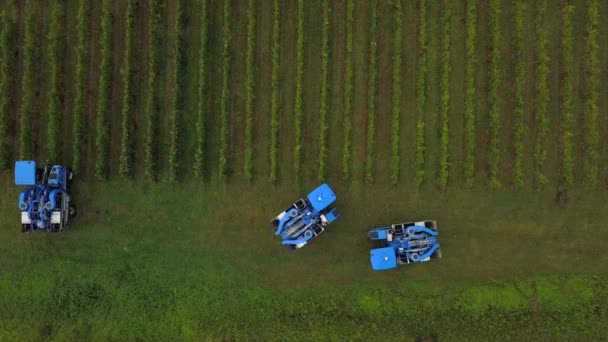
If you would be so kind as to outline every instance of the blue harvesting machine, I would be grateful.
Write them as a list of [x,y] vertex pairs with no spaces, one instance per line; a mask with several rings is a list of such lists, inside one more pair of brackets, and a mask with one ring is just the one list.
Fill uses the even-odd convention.
[[291,252],[302,247],[323,232],[325,228],[339,217],[339,213],[332,206],[336,199],[334,192],[328,184],[322,184],[304,198],[302,198],[289,207],[272,220],[270,224],[276,235],[282,239],[282,244],[287,250]]
[[49,166],[48,161],[43,168],[37,168],[35,161],[16,161],[15,166],[15,185],[20,186],[28,186],[26,190],[22,191],[19,197],[19,208],[21,212],[21,218],[22,232],[41,230],[52,232],[62,231],[68,223],[69,219],[76,214],[76,208],[72,204],[68,189],[68,184],[72,178],[73,174],[66,166],[60,165]]
[[370,259],[373,270],[377,271],[390,269],[394,268],[398,265],[428,261],[432,259],[441,258],[440,244],[437,241],[438,231],[436,221],[425,221],[394,224],[388,227],[375,228],[369,231],[368,236],[371,240],[375,240],[384,241],[385,247],[370,250]]

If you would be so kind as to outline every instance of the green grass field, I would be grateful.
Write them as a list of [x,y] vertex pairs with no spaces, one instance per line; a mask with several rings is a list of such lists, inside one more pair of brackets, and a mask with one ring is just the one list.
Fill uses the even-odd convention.
[[[7,0],[0,3],[0,180],[0,316],[0,340],[402,340],[602,340],[608,338],[608,255],[604,252],[608,242],[608,26],[608,5],[599,0],[533,1],[396,1],[353,1],[350,22],[347,0],[269,1],[202,0],[52,1],[56,7],[34,0]],[[80,159],[73,194],[80,213],[63,234],[21,234],[11,166],[20,157],[42,161],[51,153],[68,166]],[[374,226],[425,218],[438,220],[443,259],[382,272],[371,271],[366,231]],[[320,162],[324,164],[324,177],[336,191],[341,218],[322,236],[298,252],[288,255],[267,226],[271,218],[318,184]],[[328,19],[326,71],[323,75],[324,19]],[[102,14],[112,14],[102,26]]]

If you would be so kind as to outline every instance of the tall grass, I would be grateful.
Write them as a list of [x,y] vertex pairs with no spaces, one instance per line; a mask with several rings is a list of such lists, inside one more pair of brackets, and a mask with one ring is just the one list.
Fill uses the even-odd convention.
[[75,95],[73,113],[73,140],[72,163],[71,167],[74,172],[79,172],[81,168],[81,164],[83,139],[83,120],[85,104],[86,84],[86,79],[87,53],[86,46],[88,39],[89,12],[87,0],[79,0],[79,4],[77,16],[77,43],[75,47],[76,64],[75,67]]
[[168,178],[169,182],[174,183],[178,181],[180,176],[180,157],[181,153],[180,148],[180,139],[181,129],[180,122],[184,109],[184,100],[186,68],[186,63],[184,49],[184,35],[183,31],[184,21],[184,6],[185,2],[181,0],[177,0],[176,5],[175,39],[174,52],[175,63],[173,97],[172,109],[170,117],[170,128],[169,135],[170,139],[169,152],[169,160],[168,158],[169,167]]
[[230,57],[229,50],[231,37],[230,30],[231,17],[230,0],[224,0],[223,13],[222,47],[222,61],[223,71],[220,116],[220,137],[219,160],[219,179],[223,180],[227,173],[228,169],[227,155],[228,153],[228,121],[230,98],[230,83]]
[[475,69],[477,61],[475,56],[477,33],[477,4],[475,0],[467,0],[466,25],[466,87],[465,110],[465,187],[470,189],[474,186],[475,180],[475,158],[476,136],[475,126],[476,114],[476,106]]
[[110,127],[109,114],[110,108],[112,63],[111,60],[112,16],[111,8],[112,4],[112,0],[103,0],[102,5],[101,28],[101,37],[100,42],[101,48],[100,59],[100,74],[96,123],[96,158],[95,175],[100,179],[106,179],[108,175],[108,165],[110,137]]
[[304,60],[304,0],[298,0],[298,18],[296,50],[296,88],[294,110],[295,138],[294,157],[294,168],[295,178],[299,180],[301,169],[302,135],[303,105],[302,92],[302,84]]
[[9,2],[7,11],[0,12],[0,169],[8,168],[10,159],[9,146],[7,143],[10,134],[9,125],[9,109],[12,102],[12,90],[15,85],[14,80],[13,72],[16,68],[15,61],[13,54],[13,48],[15,39],[15,19],[12,14],[17,10],[13,1]]
[[32,0],[25,1],[25,29],[22,53],[22,66],[23,70],[22,83],[22,102],[19,127],[19,159],[29,159],[33,157],[32,144],[32,127],[33,109],[35,97],[35,62],[38,57],[38,52],[36,38],[36,1]]
[[206,103],[206,95],[207,41],[208,41],[207,34],[208,25],[207,0],[201,0],[201,15],[202,19],[201,28],[201,44],[198,59],[198,108],[196,125],[197,141],[195,153],[194,172],[195,177],[200,178],[204,175],[205,164],[206,160],[206,147],[205,143],[206,137],[206,112],[207,108]]
[[133,44],[134,46],[134,28],[136,0],[128,0],[127,7],[126,20],[124,63],[122,72],[123,80],[123,96],[121,124],[121,148],[119,158],[119,173],[124,178],[128,178],[132,176],[132,148],[133,144],[130,125],[133,119],[134,99],[133,69],[134,57]]
[[325,174],[327,155],[327,131],[328,127],[327,120],[327,105],[328,83],[328,71],[329,49],[330,11],[329,4],[329,0],[322,0],[322,32],[321,55],[321,89],[320,100],[321,104],[319,116],[319,155],[318,178],[319,181],[325,181]]
[[585,67],[587,75],[587,98],[585,110],[585,124],[587,152],[586,175],[587,185],[592,188],[597,186],[599,169],[598,161],[600,157],[598,146],[599,142],[599,132],[598,128],[599,114],[599,95],[601,71],[600,63],[599,28],[599,4],[597,0],[592,0],[588,7],[586,32],[587,36],[587,51]]
[[376,115],[377,75],[377,0],[370,0],[370,39],[369,58],[368,91],[367,134],[366,178],[366,182],[370,184],[374,182],[375,168],[375,164],[376,128]]
[[62,1],[56,0],[51,2],[51,17],[47,39],[49,44],[48,49],[48,63],[50,78],[49,101],[47,107],[47,115],[48,119],[46,144],[47,150],[47,158],[53,161],[57,160],[59,145],[59,134],[61,122],[61,112],[60,114],[61,98],[60,91],[62,80],[61,56],[63,50],[61,28],[63,13]]
[[144,145],[144,152],[145,174],[148,179],[157,180],[158,136],[158,122],[160,115],[160,101],[156,90],[158,85],[161,62],[161,55],[160,51],[162,42],[161,41],[162,5],[160,0],[149,0],[148,4],[149,8],[149,17],[148,28],[149,32],[148,53],[148,75],[146,87],[146,131]]
[[415,178],[416,186],[419,187],[424,180],[425,153],[426,149],[425,142],[425,117],[424,113],[426,106],[426,88],[427,64],[428,60],[427,51],[427,4],[426,0],[421,0],[419,12],[419,31],[418,35],[420,52],[418,63],[416,91],[417,97],[417,112],[419,117],[416,128],[417,129],[416,138],[416,171]]
[[255,13],[256,5],[255,0],[249,0],[248,3],[247,15],[248,19],[247,28],[247,44],[246,67],[246,84],[247,96],[246,101],[245,150],[245,156],[244,171],[246,179],[251,180],[253,179],[253,116],[255,95],[254,93],[255,71],[254,57],[255,49],[255,39],[256,11]]
[[546,10],[547,0],[540,0],[537,23],[537,30],[539,49],[537,84],[536,83],[537,93],[537,133],[534,156],[537,187],[541,189],[547,184],[548,180],[544,172],[545,161],[547,157],[546,142],[546,137],[548,133],[549,125],[548,109],[549,99],[548,81],[550,57],[548,47],[548,36],[547,29],[543,26],[543,21],[546,15]]
[[449,90],[451,66],[450,61],[450,26],[452,8],[450,2],[445,2],[445,6],[443,16],[442,57],[441,93],[441,111],[440,150],[440,166],[439,185],[442,189],[447,186],[449,173],[449,154],[448,150],[449,142],[449,116],[450,92]]
[[277,159],[278,131],[279,125],[278,120],[279,98],[279,69],[280,63],[279,59],[280,51],[280,4],[279,0],[274,0],[273,5],[273,11],[272,60],[272,78],[271,82],[272,86],[270,132],[270,171],[269,180],[274,183],[277,179]]
[[351,156],[352,134],[352,100],[353,78],[353,19],[354,5],[353,0],[347,0],[346,5],[346,59],[345,63],[346,73],[345,77],[343,125],[344,143],[343,147],[342,170],[342,176],[344,180],[349,180],[351,175]]
[[524,67],[524,57],[523,59],[524,49],[523,43],[524,37],[524,14],[527,9],[526,4],[521,1],[517,1],[515,11],[515,25],[516,31],[515,40],[517,59],[515,73],[515,100],[516,102],[514,124],[514,148],[515,156],[513,170],[513,183],[516,188],[522,188],[524,184],[523,168],[524,146],[523,140],[524,130],[524,104],[525,100],[524,87],[525,72]]
[[574,73],[573,28],[572,17],[574,11],[574,6],[566,4],[563,10],[562,53],[564,71],[563,90],[563,101],[562,105],[563,111],[563,143],[563,156],[562,163],[563,181],[565,186],[569,187],[573,185],[573,162],[574,136],[573,129],[575,117],[573,112],[574,88]]
[[393,58],[393,68],[392,72],[393,78],[392,116],[391,129],[391,171],[390,180],[393,185],[397,184],[399,179],[400,152],[399,151],[401,99],[402,90],[401,89],[401,66],[402,44],[402,11],[401,0],[397,0],[395,3],[394,16],[394,35]]
[[491,48],[490,93],[491,102],[490,117],[490,188],[497,189],[501,187],[500,177],[500,162],[501,156],[500,147],[501,143],[500,138],[501,116],[500,108],[501,104],[501,98],[500,91],[502,79],[501,71],[502,63],[500,50],[501,38],[501,4],[500,0],[491,0],[490,4],[491,10],[490,22],[491,28]]

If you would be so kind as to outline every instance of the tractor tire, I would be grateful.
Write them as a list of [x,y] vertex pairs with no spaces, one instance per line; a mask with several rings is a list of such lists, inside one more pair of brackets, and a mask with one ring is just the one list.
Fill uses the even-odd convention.
[[284,245],[284,248],[288,251],[286,252],[292,253],[296,251],[298,249],[293,245]]
[[77,209],[75,205],[71,205],[69,209],[69,212],[68,213],[70,218],[71,218],[75,217],[77,213]]

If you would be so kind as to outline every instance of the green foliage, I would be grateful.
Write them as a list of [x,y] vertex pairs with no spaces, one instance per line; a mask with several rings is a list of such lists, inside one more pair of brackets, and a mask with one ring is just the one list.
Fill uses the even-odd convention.
[[328,83],[328,71],[329,49],[329,42],[330,18],[329,0],[322,0],[322,14],[323,18],[322,31],[321,60],[321,92],[320,99],[321,105],[319,117],[319,156],[318,179],[320,181],[324,181],[325,177],[326,162],[327,156],[327,131],[328,127],[327,120],[327,105]]
[[439,185],[441,189],[445,188],[448,182],[449,162],[449,154],[448,150],[449,140],[449,125],[448,118],[450,99],[450,95],[449,88],[450,80],[449,78],[451,69],[450,62],[450,34],[451,6],[449,2],[446,2],[443,15],[442,60],[441,91],[441,119],[440,142],[440,166]]
[[8,12],[0,12],[0,168],[4,169],[9,166],[9,147],[7,143],[10,134],[9,125],[9,108],[12,101],[11,91],[15,85],[12,74],[15,67],[15,59],[13,56],[13,50],[15,35],[15,20],[10,13],[16,9],[14,2],[9,2]]
[[299,180],[301,169],[302,133],[303,106],[302,93],[302,84],[304,61],[304,0],[298,0],[298,23],[296,49],[296,88],[294,110],[295,138],[294,157],[294,168],[295,178]]
[[524,145],[523,141],[524,129],[524,103],[525,99],[524,88],[524,81],[525,77],[523,53],[524,49],[523,43],[524,37],[524,14],[527,9],[525,3],[520,1],[516,3],[515,21],[516,33],[515,37],[517,58],[515,73],[515,103],[516,101],[514,124],[514,147],[515,157],[513,171],[513,182],[516,188],[522,188],[524,184],[523,169]]
[[427,63],[428,59],[427,52],[427,7],[426,0],[421,0],[419,14],[419,38],[420,54],[418,63],[416,91],[417,97],[417,112],[419,117],[416,129],[416,171],[415,180],[417,188],[421,185],[424,179],[424,175],[425,153],[426,149],[425,142],[425,117],[424,113],[426,104],[426,89]]
[[184,1],[178,0],[176,4],[176,16],[175,31],[176,37],[174,49],[175,65],[174,78],[175,82],[173,90],[173,106],[170,117],[170,123],[169,134],[170,138],[169,155],[168,164],[169,162],[169,172],[168,176],[169,182],[174,183],[179,180],[180,172],[180,130],[181,132],[180,121],[184,108],[184,100],[186,68],[186,63],[184,49],[184,35],[183,30],[184,14]]
[[601,69],[599,55],[600,48],[599,43],[599,5],[597,0],[592,0],[588,8],[588,14],[586,31],[587,35],[587,53],[585,66],[588,77],[587,90],[587,101],[585,111],[585,124],[587,152],[586,175],[587,183],[589,187],[597,187],[599,167],[598,162],[600,155],[598,148],[599,140],[599,132],[598,128],[599,114],[599,94],[601,74]]
[[145,176],[153,180],[157,180],[158,126],[158,122],[160,115],[160,101],[157,92],[157,87],[161,64],[161,44],[162,16],[161,12],[162,6],[160,0],[149,0],[149,20],[148,24],[149,36],[148,59],[148,75],[146,87],[146,131],[144,143],[144,150]]
[[38,57],[38,52],[36,38],[36,1],[32,0],[28,0],[25,4],[25,29],[22,56],[22,66],[23,70],[22,85],[22,103],[19,128],[20,129],[19,140],[19,159],[30,159],[33,157],[32,144],[32,118],[34,114],[35,86],[35,63]]
[[535,152],[534,156],[536,173],[536,180],[538,188],[543,188],[548,182],[546,175],[544,173],[544,167],[547,156],[546,143],[546,137],[548,133],[549,125],[548,109],[549,99],[549,91],[548,82],[550,58],[548,48],[548,34],[546,29],[543,24],[543,20],[546,15],[546,0],[541,0],[540,3],[537,26],[539,47],[539,56],[537,82],[537,123],[538,129],[535,147]]
[[206,97],[206,72],[207,50],[207,23],[208,19],[207,8],[207,0],[201,0],[201,4],[202,8],[201,13],[201,43],[198,62],[198,109],[196,127],[197,137],[197,141],[195,153],[194,172],[195,177],[199,178],[203,176],[204,172],[206,157],[205,151],[206,127],[206,112],[207,108]]
[[246,107],[245,146],[245,158],[244,169],[245,177],[249,180],[253,180],[253,116],[255,95],[254,94],[255,70],[254,60],[255,46],[255,17],[255,9],[256,7],[255,0],[249,0],[248,3],[247,15],[248,19],[247,30],[247,45],[246,68],[246,88],[247,92]]
[[63,19],[63,13],[62,2],[57,0],[52,2],[51,7],[51,17],[47,39],[49,43],[48,52],[48,56],[50,80],[49,100],[47,110],[47,115],[48,119],[46,144],[47,148],[47,158],[50,160],[57,160],[59,145],[59,133],[61,121],[60,104],[60,94],[62,69],[61,66],[62,57],[61,56],[63,49],[61,38],[61,26]]
[[352,100],[353,78],[353,17],[354,5],[353,0],[347,0],[346,7],[346,58],[345,63],[346,73],[345,77],[343,125],[344,141],[342,159],[342,176],[344,180],[349,180],[351,175],[351,156],[352,134]]
[[367,147],[366,170],[366,181],[369,185],[374,182],[375,169],[376,123],[376,110],[377,80],[377,9],[377,0],[370,0],[370,46],[369,59],[368,98],[368,110],[367,114],[368,118],[367,127]]
[[500,151],[500,131],[501,121],[500,104],[501,106],[500,86],[502,81],[501,68],[502,63],[500,51],[501,35],[501,8],[500,0],[491,0],[490,4],[491,10],[491,14],[490,18],[491,24],[491,49],[490,92],[491,101],[490,118],[490,184],[491,188],[496,189],[501,188],[501,183],[499,179],[500,163],[501,152]]
[[402,44],[402,13],[401,0],[397,0],[395,4],[394,15],[394,32],[393,61],[393,71],[392,69],[393,83],[392,112],[391,135],[391,144],[392,148],[391,153],[391,171],[390,180],[393,185],[397,184],[399,177],[400,154],[399,153],[399,142],[401,99],[402,90],[401,89],[401,66]]
[[100,59],[100,74],[98,98],[96,124],[96,131],[97,131],[95,144],[96,148],[96,156],[95,175],[100,179],[106,179],[108,175],[108,164],[110,139],[109,141],[110,127],[109,114],[110,108],[112,65],[111,59],[112,17],[111,7],[112,5],[112,0],[103,0],[102,5],[101,28],[101,37],[100,42],[101,48]]
[[271,111],[270,134],[270,173],[269,180],[274,183],[277,179],[277,161],[278,129],[279,125],[278,120],[279,98],[279,69],[280,63],[279,59],[280,49],[280,4],[279,0],[274,0],[273,5],[273,11],[272,60],[272,90]]
[[86,68],[87,64],[87,50],[86,46],[88,39],[89,12],[87,0],[79,0],[79,4],[77,16],[77,43],[75,47],[76,64],[75,65],[75,95],[73,113],[73,150],[72,171],[79,172],[82,164],[81,160],[83,147],[83,120],[85,105]]
[[119,159],[119,172],[122,177],[127,178],[132,177],[132,155],[133,145],[131,131],[131,121],[133,120],[134,100],[133,67],[134,53],[133,49],[134,41],[134,25],[136,8],[136,4],[135,0],[129,0],[127,5],[126,20],[125,42],[124,63],[122,72],[123,92],[122,114],[121,121],[121,147]]
[[219,161],[219,179],[222,180],[227,173],[228,133],[228,120],[230,100],[229,86],[230,65],[230,56],[229,51],[231,35],[230,34],[230,25],[231,21],[230,16],[230,0],[224,0],[223,17],[223,22],[222,53],[223,75],[223,81],[221,97],[220,120],[220,138]]
[[573,29],[572,20],[572,16],[574,12],[574,6],[567,4],[563,10],[563,30],[562,34],[563,50],[562,54],[563,60],[563,64],[565,75],[563,82],[563,101],[562,105],[563,111],[563,153],[562,168],[564,185],[570,188],[573,184],[573,165],[574,135],[573,131],[574,127],[573,99],[575,95],[574,92],[574,62],[573,39],[572,33]]
[[475,122],[476,106],[475,108],[476,99],[475,76],[476,59],[475,57],[477,30],[477,6],[476,1],[472,0],[467,1],[466,28],[466,87],[465,110],[465,179],[465,184],[466,188],[470,189],[474,186],[475,180],[475,149],[476,143]]

